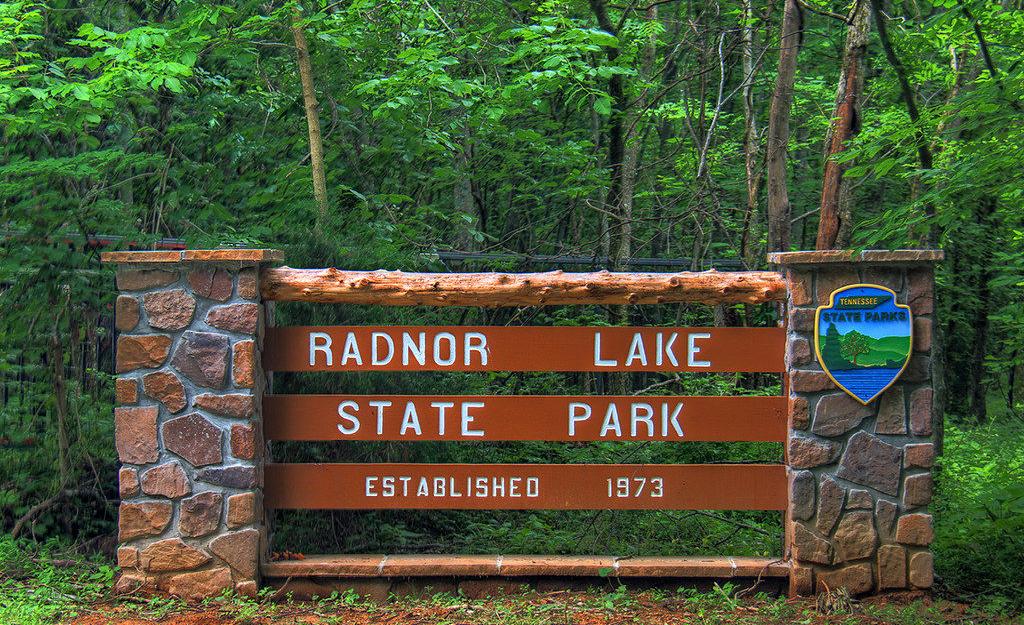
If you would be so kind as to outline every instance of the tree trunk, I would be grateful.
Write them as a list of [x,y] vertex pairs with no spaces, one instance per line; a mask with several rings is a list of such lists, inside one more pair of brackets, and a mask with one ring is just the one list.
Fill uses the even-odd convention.
[[[67,391],[64,367],[65,360],[63,346],[67,337],[60,334],[60,318],[69,305],[65,299],[62,310],[58,310],[48,342],[47,358],[52,369],[52,378],[58,452],[57,464],[58,482],[56,493],[45,500],[33,506],[14,523],[11,533],[12,537],[17,538],[25,527],[30,525],[37,515],[54,505],[64,497],[77,495],[80,491],[70,491],[66,490],[70,477],[70,440],[67,421],[68,414]],[[54,297],[50,301],[51,308],[55,308],[59,305]]]
[[752,0],[743,0],[742,18],[742,62],[744,86],[742,92],[744,116],[744,127],[743,144],[745,164],[747,199],[741,236],[741,255],[747,267],[751,268],[760,263],[752,243],[756,234],[755,229],[757,222],[757,197],[760,185],[760,176],[757,170],[759,151],[759,145],[753,89],[754,57],[753,41],[754,37],[754,30],[750,23],[753,18]]
[[[935,413],[934,420],[936,455],[942,455],[944,446],[944,418],[949,400],[950,379],[946,374],[951,370],[959,370],[954,363],[947,363],[947,345],[953,329],[952,322],[948,331],[944,324],[935,323],[933,335],[933,380]],[[950,68],[956,78],[944,102],[948,111],[952,102],[957,98],[965,84],[973,83],[980,72],[980,65],[976,62],[968,64],[968,56],[950,45]],[[929,149],[930,154],[939,155],[944,148],[943,143],[944,136],[953,139],[959,138],[962,123],[962,119],[959,115],[948,113],[939,121]],[[950,268],[950,284],[957,284],[957,262],[961,255],[957,251],[955,241],[949,241],[947,257],[951,259]],[[937,240],[938,227],[932,224],[926,241]],[[956,317],[950,314],[951,322]]]
[[982,249],[977,258],[978,266],[977,306],[974,312],[973,326],[975,333],[973,340],[973,353],[970,366],[971,390],[971,411],[980,425],[987,422],[986,387],[984,378],[989,332],[989,316],[991,304],[991,281],[993,274],[992,261],[995,242],[991,240],[994,229],[993,225],[997,203],[996,197],[986,196],[978,199],[975,215],[979,229],[979,243]]
[[816,250],[836,249],[841,229],[849,231],[849,187],[843,184],[843,176],[848,165],[837,162],[836,158],[846,147],[847,142],[857,135],[860,128],[861,97],[864,81],[863,77],[870,25],[868,5],[862,2],[858,5],[848,29],[845,47],[843,64],[839,80],[832,121],[826,143],[825,161]]
[[[634,104],[636,112],[633,118],[627,113],[630,105],[620,74],[609,79],[609,94],[612,99],[613,110],[610,118],[609,137],[609,160],[612,170],[612,177],[606,202],[606,210],[610,212],[608,230],[609,264],[612,271],[622,271],[632,252],[632,227],[634,194],[643,134],[638,118],[646,113],[648,98],[645,90]],[[616,37],[618,33],[608,15],[605,0],[590,0],[590,5],[600,27]],[[651,76],[655,51],[656,35],[652,34],[643,52],[641,63],[641,76],[645,78]],[[609,307],[608,322],[612,325],[620,325],[628,321],[629,312],[626,305]],[[610,381],[613,392],[621,394],[626,392],[628,381],[628,373],[614,373]],[[657,19],[657,5],[653,4],[647,8],[645,19],[649,21]],[[618,48],[609,47],[606,52],[610,62],[614,62],[619,54]]]
[[784,0],[784,13],[781,28],[778,74],[770,105],[768,135],[767,139],[768,235],[769,251],[786,251],[790,245],[790,219],[791,209],[788,196],[786,159],[789,136],[789,121],[792,103],[797,59],[802,33],[802,11],[796,0]]
[[1011,355],[1011,366],[1008,373],[1008,382],[1007,403],[1008,409],[1011,415],[1016,415],[1015,404],[1015,390],[1018,366],[1017,362],[1019,357],[1019,350],[1014,350]]
[[486,217],[482,211],[478,210],[474,195],[474,188],[471,163],[472,159],[472,142],[468,125],[464,124],[463,131],[463,139],[461,149],[457,152],[455,165],[458,177],[455,187],[455,205],[458,210],[471,219],[469,228],[459,233],[458,237],[459,241],[453,242],[460,248],[467,251],[478,251],[479,249],[474,238],[469,230],[486,231]]
[[308,45],[300,23],[300,16],[296,13],[291,26],[291,30],[296,48],[297,63],[299,70],[307,124],[314,197],[317,207],[317,211],[315,231],[319,234],[323,234],[323,227],[326,220],[328,209],[322,136],[317,102],[314,86]]
[[[603,235],[607,237],[607,257],[611,260],[610,268],[615,270],[615,263],[612,259],[618,256],[620,234],[623,223],[618,212],[622,198],[623,165],[625,160],[625,136],[626,126],[625,119],[627,102],[622,77],[619,73],[609,77],[608,92],[612,102],[612,111],[609,117],[608,134],[608,165],[610,169],[610,177],[604,204],[607,223]],[[617,31],[607,12],[607,7],[604,0],[590,0],[590,6],[600,28],[613,36],[617,36]],[[610,46],[605,49],[609,63],[615,63],[619,55],[619,48]]]
[[[621,121],[629,124],[623,131],[624,150],[622,163],[619,201],[615,211],[617,224],[612,249],[612,268],[615,272],[623,270],[632,253],[632,229],[634,197],[641,149],[645,134],[640,122],[641,116],[645,115],[649,100],[645,90],[634,104],[636,112],[632,118],[623,112]],[[645,47],[641,63],[641,78],[645,80],[651,77],[656,49],[656,34],[652,33]],[[651,22],[657,20],[657,6],[653,3],[646,11],[645,20]]]
[[[914,92],[910,84],[906,70],[896,53],[890,39],[880,0],[871,0],[872,11],[879,38],[888,61],[895,71],[900,87],[900,91],[911,122],[915,127],[915,140],[919,163],[922,170],[933,169],[933,157],[929,144],[918,126],[920,116],[917,106]],[[927,203],[925,207],[925,212],[928,217],[929,229],[927,236],[928,247],[937,247],[939,231],[935,218],[935,209],[933,204]]]
[[64,368],[65,362],[63,347],[65,338],[61,336],[57,327],[60,321],[58,316],[50,342],[50,354],[53,370],[53,387],[54,407],[58,444],[58,477],[59,481],[58,492],[66,487],[70,479],[70,438],[68,428],[68,414],[67,387]]

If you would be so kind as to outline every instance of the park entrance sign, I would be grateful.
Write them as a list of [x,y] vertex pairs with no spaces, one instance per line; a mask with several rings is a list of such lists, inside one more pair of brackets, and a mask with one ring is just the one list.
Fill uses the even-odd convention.
[[[389,586],[412,577],[502,580],[612,575],[616,577],[787,580],[792,594],[842,586],[854,593],[931,585],[930,516],[932,445],[930,366],[932,263],[942,258],[939,252],[803,252],[772,255],[779,272],[643,274],[414,274],[272,267],[282,256],[270,250],[211,250],[176,252],[113,252],[103,259],[118,264],[116,445],[121,462],[120,589],[156,589],[186,596],[212,596],[227,588],[250,594],[266,583],[301,591],[295,580],[316,579],[316,592],[351,586],[357,578]],[[784,513],[784,556],[776,558],[337,555],[274,563],[267,560],[267,509],[371,509],[776,510]],[[781,396],[501,396],[431,395],[291,395],[270,393],[273,372],[364,372],[369,371],[753,372],[782,374]],[[782,443],[782,461],[774,464],[643,465],[451,464],[370,463],[296,464],[271,462],[268,443],[275,441],[666,441],[762,441]],[[396,326],[272,327],[273,304],[286,301],[404,306],[518,306],[589,304],[778,304],[783,323],[771,328]],[[849,381],[861,369],[894,370],[867,383]]]

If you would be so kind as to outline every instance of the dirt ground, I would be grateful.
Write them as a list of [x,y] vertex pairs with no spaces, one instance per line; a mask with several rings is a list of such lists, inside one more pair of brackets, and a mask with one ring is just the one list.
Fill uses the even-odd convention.
[[914,625],[992,623],[1024,623],[1019,617],[994,616],[974,611],[970,606],[911,593],[894,594],[846,603],[841,600],[830,606],[820,606],[813,600],[755,598],[742,600],[705,595],[693,597],[642,592],[611,595],[591,592],[557,592],[541,594],[535,593],[475,601],[464,600],[457,596],[375,603],[353,601],[289,602],[212,602],[191,606],[180,606],[168,614],[153,610],[153,604],[95,605],[82,611],[87,613],[67,622],[71,625],[474,625],[478,624],[555,625],[610,625],[633,624],[670,625],[736,624],[757,625],[779,624]]

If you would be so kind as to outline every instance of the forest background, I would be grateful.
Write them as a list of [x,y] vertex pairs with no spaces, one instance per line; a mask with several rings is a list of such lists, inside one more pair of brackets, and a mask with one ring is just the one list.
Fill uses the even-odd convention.
[[[946,416],[935,503],[939,589],[1024,606],[1024,314],[1024,184],[1024,14],[1019,0],[707,0],[464,0],[214,3],[179,0],[0,2],[0,515],[0,530],[22,539],[71,541],[85,550],[113,551],[117,500],[112,428],[113,275],[97,261],[99,248],[255,246],[284,249],[290,266],[449,271],[756,269],[766,267],[765,252],[784,249],[940,247],[947,255],[938,271],[937,392]],[[388,512],[278,515],[273,548],[306,552],[705,553],[778,555],[782,527],[777,513]],[[781,458],[777,444],[490,444],[455,446],[440,444],[296,444],[275,448],[275,458],[324,461],[689,462]],[[396,309],[281,305],[279,323],[773,325],[777,314],[769,307],[660,306],[477,310]],[[627,384],[629,393],[779,393],[779,381],[766,376],[645,376],[616,380],[593,374],[361,374],[343,387],[350,392],[601,393]],[[279,392],[338,392],[338,376],[281,377]]]

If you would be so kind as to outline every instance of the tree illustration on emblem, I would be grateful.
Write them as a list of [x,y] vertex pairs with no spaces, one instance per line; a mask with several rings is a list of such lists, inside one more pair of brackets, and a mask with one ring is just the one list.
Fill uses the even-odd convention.
[[842,337],[841,342],[841,350],[844,357],[852,361],[853,365],[857,367],[857,357],[869,353],[870,349],[868,339],[866,336],[856,331],[851,331]]

